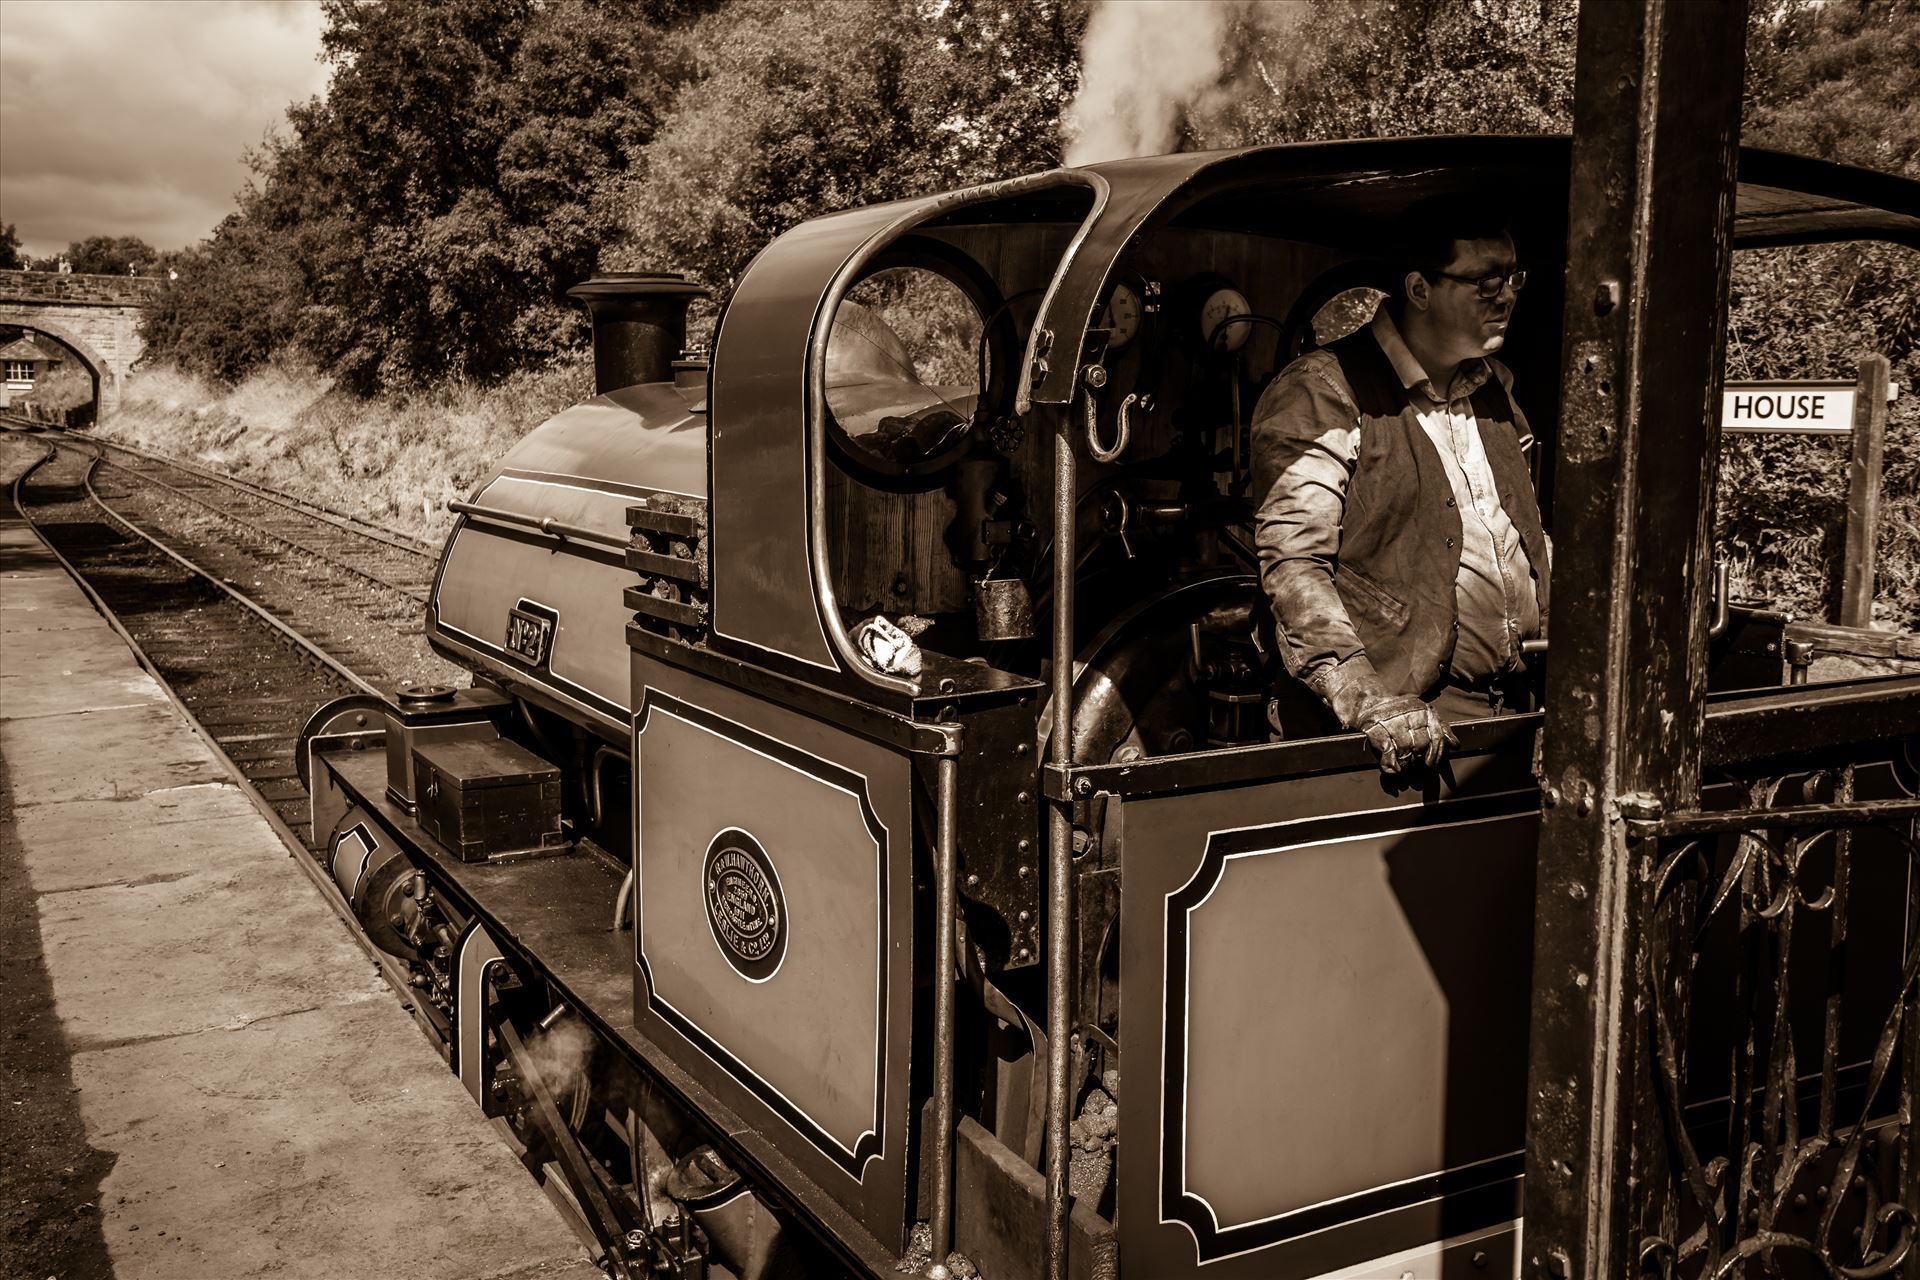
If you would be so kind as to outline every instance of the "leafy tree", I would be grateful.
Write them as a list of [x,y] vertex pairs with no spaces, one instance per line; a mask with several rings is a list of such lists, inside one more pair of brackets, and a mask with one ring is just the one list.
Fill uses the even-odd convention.
[[1541,133],[1570,127],[1577,0],[1404,0],[1388,5],[1319,0],[1302,11],[1244,5],[1236,10],[1226,41],[1221,90],[1189,106],[1184,146],[1221,147],[1293,141],[1448,133]]
[[[1783,0],[1759,11],[1750,27],[1744,132],[1746,141],[1920,178],[1920,4],[1913,0]],[[1745,252],[1735,256],[1728,376],[1751,378],[1850,378],[1861,356],[1874,351],[1889,357],[1895,381],[1910,389],[1920,384],[1920,251],[1878,242]],[[1830,609],[1845,523],[1848,443],[1820,438],[1742,436],[1727,442],[1715,529],[1752,591],[1776,597],[1803,616],[1824,616]],[[1886,496],[1876,556],[1878,600],[1888,619],[1912,629],[1920,623],[1920,399],[1904,392],[1890,408],[1883,491]]]
[[797,223],[825,212],[1048,167],[1059,162],[1058,116],[1077,82],[1077,44],[1085,7],[1071,0],[1005,5],[976,0],[875,0],[873,4],[806,7],[734,6],[712,13],[681,37],[687,54],[704,74],[682,92],[629,178],[627,220],[632,233],[621,260],[650,267],[688,269],[719,289],[726,289],[764,243]]
[[[405,6],[326,0],[323,54],[334,66],[328,93],[289,110],[290,131],[250,157],[255,174],[236,215],[182,269],[182,282],[148,328],[156,350],[225,377],[241,376],[278,344],[294,342],[351,390],[418,385],[449,377],[491,378],[582,344],[586,330],[564,291],[594,269],[602,247],[620,234],[619,176],[633,151],[650,137],[681,72],[655,22],[686,22],[710,6],[695,0],[434,0]],[[242,321],[231,340],[216,340],[205,311]],[[236,316],[232,299],[250,300]]]
[[283,243],[257,221],[237,213],[226,218],[207,242],[171,256],[166,263],[162,288],[143,318],[143,334],[149,349],[185,369],[220,383],[232,384],[288,346],[296,328],[299,307],[298,272],[282,251]]
[[0,226],[0,269],[9,270],[22,269],[24,265],[15,225],[10,222]]
[[64,255],[71,264],[73,272],[83,274],[149,274],[157,259],[157,251],[144,240],[134,236],[94,236],[72,243]]

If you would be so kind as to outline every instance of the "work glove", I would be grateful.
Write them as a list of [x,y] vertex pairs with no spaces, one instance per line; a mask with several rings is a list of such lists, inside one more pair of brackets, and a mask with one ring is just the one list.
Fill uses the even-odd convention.
[[1363,656],[1356,656],[1325,673],[1316,687],[1345,727],[1363,733],[1379,758],[1382,773],[1398,774],[1418,760],[1431,768],[1439,763],[1449,745],[1458,746],[1457,740],[1430,705],[1416,696],[1400,694],[1387,687]]
[[1455,737],[1428,703],[1415,696],[1388,696],[1364,704],[1354,727],[1364,734],[1378,755],[1382,773],[1396,774],[1416,760],[1423,760],[1430,769],[1439,763],[1449,745],[1458,745]]

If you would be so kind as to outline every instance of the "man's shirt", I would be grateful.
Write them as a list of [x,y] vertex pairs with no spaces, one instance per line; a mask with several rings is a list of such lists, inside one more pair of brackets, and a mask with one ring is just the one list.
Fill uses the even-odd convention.
[[[1328,671],[1364,648],[1331,581],[1338,562],[1347,488],[1360,452],[1359,410],[1335,356],[1320,350],[1292,363],[1270,384],[1255,410],[1251,441],[1256,494],[1264,494],[1254,523],[1264,586],[1274,602],[1289,671],[1317,688]],[[1469,398],[1492,376],[1511,391],[1511,375],[1498,361],[1476,360],[1463,364],[1445,394],[1434,386],[1382,307],[1370,328],[1407,392],[1422,427],[1443,462],[1461,518],[1461,558],[1455,582],[1459,635],[1449,669],[1455,681],[1473,682],[1518,668],[1520,641],[1538,634],[1540,621],[1531,563],[1498,494]]]

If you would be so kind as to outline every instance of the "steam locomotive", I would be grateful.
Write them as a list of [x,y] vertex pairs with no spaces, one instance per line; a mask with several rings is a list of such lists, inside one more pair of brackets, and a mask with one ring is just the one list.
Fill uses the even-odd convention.
[[[719,311],[709,357],[682,350],[696,285],[677,275],[602,275],[573,291],[593,314],[597,395],[533,429],[456,510],[424,624],[436,650],[474,673],[471,688],[413,686],[316,710],[299,745],[327,879],[402,981],[449,1066],[593,1228],[613,1275],[771,1277],[960,1267],[955,1249],[991,1280],[1040,1276],[1052,1224],[1073,1277],[1262,1277],[1514,1273],[1520,1207],[1538,791],[1531,770],[1537,714],[1467,723],[1446,766],[1402,785],[1383,779],[1360,737],[1333,731],[1284,679],[1265,640],[1247,493],[1248,413],[1276,369],[1367,318],[1385,229],[1415,199],[1458,191],[1500,193],[1533,281],[1503,357],[1536,424],[1557,416],[1569,142],[1550,138],[1431,138],[1301,145],[1124,160],[837,213],[797,226],[761,251]],[[1741,247],[1880,237],[1920,247],[1920,184],[1808,159],[1743,150],[1735,230]],[[1712,656],[1718,715],[1788,683],[1782,614],[1723,598]],[[1553,439],[1543,431],[1536,479],[1549,512]]]

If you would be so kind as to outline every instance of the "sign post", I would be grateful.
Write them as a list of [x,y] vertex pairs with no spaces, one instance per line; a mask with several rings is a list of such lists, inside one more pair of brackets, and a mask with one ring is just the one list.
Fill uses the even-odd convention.
[[1890,365],[1884,354],[1864,357],[1859,368],[1859,395],[1854,406],[1855,427],[1850,470],[1841,595],[1836,621],[1844,627],[1870,627],[1875,575],[1875,559],[1888,413]]
[[1727,382],[1723,388],[1721,413],[1722,431],[1737,433],[1846,435],[1853,438],[1839,605],[1836,620],[1840,626],[1863,628],[1870,625],[1885,438],[1890,397],[1890,364],[1883,355],[1871,355],[1860,361],[1858,381]]

